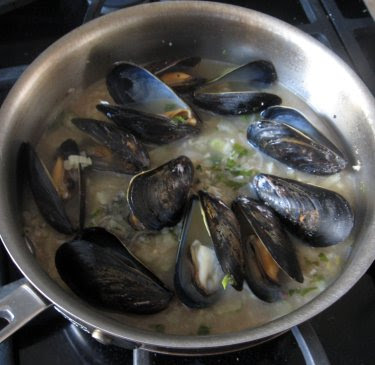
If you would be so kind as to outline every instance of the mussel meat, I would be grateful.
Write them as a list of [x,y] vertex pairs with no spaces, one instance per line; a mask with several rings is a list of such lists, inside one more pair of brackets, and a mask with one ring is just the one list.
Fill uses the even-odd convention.
[[237,68],[199,87],[194,93],[194,102],[201,107],[219,114],[237,115],[257,112],[273,105],[277,105],[281,103],[281,98],[274,94],[268,93],[260,90],[269,86],[277,80],[277,75],[274,66],[270,62],[262,60],[251,62]]
[[190,159],[185,156],[180,156],[154,169],[143,172],[133,177],[129,184],[127,196],[130,210],[129,222],[134,228],[139,229],[159,230],[168,226],[173,226],[179,222],[182,216],[185,205],[187,203],[189,192],[193,182],[194,168]]
[[200,130],[196,123],[197,123],[196,118],[190,118],[186,114],[186,110],[174,111],[175,113],[170,117],[162,115],[153,114],[121,106],[105,104],[104,103],[97,105],[97,109],[103,113],[119,127],[130,132],[143,141],[158,144],[166,144],[190,135],[198,134]]
[[354,217],[350,206],[346,199],[337,193],[320,187],[288,179],[284,179],[276,176],[261,174],[254,176],[253,182],[256,191],[260,199],[276,211],[289,225],[289,230],[308,242],[311,246],[322,247],[333,245],[344,241],[351,233],[354,223]]
[[341,171],[346,167],[347,161],[334,151],[327,147],[319,143],[295,128],[286,124],[270,120],[260,120],[250,125],[247,133],[247,137],[250,144],[271,157],[291,167],[307,173],[319,175],[330,175]]
[[232,203],[232,208],[235,213],[240,225],[242,243],[244,251],[245,271],[245,279],[252,290],[260,299],[268,302],[272,302],[280,299],[282,294],[280,286],[285,278],[285,274],[289,277],[301,283],[304,281],[295,251],[282,227],[281,223],[273,210],[261,203],[249,198],[240,196]]
[[115,236],[101,228],[96,227],[83,231],[81,237],[69,242],[65,243],[57,250],[55,259],[56,267],[62,279],[76,295],[93,305],[113,311],[120,311],[144,314],[156,313],[166,308],[172,297],[171,291],[152,273],[129,252]]
[[75,118],[71,121],[77,128],[86,133],[98,143],[98,146],[89,152],[89,156],[94,160],[93,168],[101,170],[107,170],[127,174],[135,174],[146,169],[149,165],[149,157],[147,151],[140,141],[132,134],[123,130],[112,124],[91,119]]

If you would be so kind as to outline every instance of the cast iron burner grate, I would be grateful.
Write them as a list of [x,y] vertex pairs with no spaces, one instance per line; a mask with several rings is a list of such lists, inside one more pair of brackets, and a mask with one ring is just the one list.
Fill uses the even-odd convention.
[[[149,354],[139,350],[133,352],[113,346],[102,345],[66,321],[56,311],[50,310],[38,317],[22,329],[5,344],[0,345],[0,363],[5,365],[16,364],[25,365],[68,364],[154,364],[176,364],[193,365],[254,363],[263,365],[274,364],[314,364],[314,356],[320,365],[329,363],[311,324],[307,323],[273,340],[250,349],[229,354],[206,357],[179,357],[157,354]],[[55,40],[90,18],[123,7],[151,1],[143,0],[10,0],[0,1],[0,106],[10,89],[29,63]],[[224,3],[229,3],[260,11],[281,19],[310,34],[335,52],[357,72],[375,95],[375,24],[362,0],[220,0],[216,1]],[[375,346],[375,312],[371,309],[375,308],[374,264],[368,272],[347,295],[334,305],[311,321],[323,343],[329,359],[335,364],[353,363],[373,364],[372,350]],[[0,285],[19,278],[20,274],[0,246]],[[314,345],[306,348],[306,340]],[[299,347],[304,351],[305,362]],[[293,333],[299,341],[298,345]],[[8,11],[18,6],[16,10]]]

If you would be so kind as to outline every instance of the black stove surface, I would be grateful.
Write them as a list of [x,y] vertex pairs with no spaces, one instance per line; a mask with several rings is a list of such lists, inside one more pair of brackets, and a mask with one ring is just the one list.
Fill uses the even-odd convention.
[[[234,0],[221,2],[244,6],[272,15],[292,24],[309,33],[334,51],[357,72],[374,94],[375,92],[375,26],[362,0]],[[29,63],[48,46],[63,35],[81,24],[87,10],[87,0],[63,0],[15,1],[9,3],[30,3],[12,11],[2,14],[4,8],[0,0],[0,105],[12,85]],[[130,364],[134,361],[132,352],[114,346],[102,345],[61,317],[55,310],[51,309],[36,318],[15,334],[11,339],[0,345],[0,364],[38,365],[61,364]],[[374,364],[375,342],[375,263],[357,284],[347,294],[331,307],[310,321],[322,344],[331,364]],[[159,364],[187,364],[191,365],[220,364],[237,364],[248,363],[265,365],[270,364],[302,364],[306,363],[293,334],[288,332],[273,340],[250,349],[229,354],[206,357],[179,357],[157,354],[138,354],[134,356],[146,356],[144,363]],[[10,261],[2,247],[0,247],[0,285],[16,279],[21,275]],[[107,0],[103,13],[127,5],[149,1],[126,0]],[[98,0],[89,0],[90,4]],[[308,324],[305,329],[311,331]]]

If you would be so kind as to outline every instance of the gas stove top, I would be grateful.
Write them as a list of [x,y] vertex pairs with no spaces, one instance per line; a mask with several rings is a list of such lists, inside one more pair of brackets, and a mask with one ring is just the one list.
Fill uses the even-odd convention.
[[[52,309],[40,315],[0,346],[0,364],[38,365],[61,364],[201,364],[237,364],[248,363],[265,365],[270,364],[358,364],[369,365],[374,363],[373,356],[375,345],[375,263],[360,281],[338,302],[309,322],[268,342],[249,349],[228,354],[205,357],[180,357],[126,350],[113,346],[103,345],[72,325]],[[30,62],[46,48],[63,35],[91,18],[120,8],[150,1],[124,0],[4,0],[0,0],[0,105],[11,87]],[[308,33],[333,50],[358,73],[371,91],[375,95],[375,24],[362,0],[234,0],[218,2],[234,4],[260,11],[281,19]],[[0,285],[20,278],[20,274],[12,263],[2,247],[0,247]]]

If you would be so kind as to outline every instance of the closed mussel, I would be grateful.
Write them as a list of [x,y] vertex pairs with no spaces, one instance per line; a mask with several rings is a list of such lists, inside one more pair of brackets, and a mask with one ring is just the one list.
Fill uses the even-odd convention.
[[171,298],[172,294],[163,283],[130,253],[115,236],[101,228],[91,228],[83,231],[80,237],[75,240],[65,243],[57,250],[55,259],[56,267],[62,279],[75,294],[92,305],[112,311],[127,312],[146,314],[156,313],[166,308]]
[[277,75],[274,66],[269,61],[259,60],[248,63],[233,70],[199,87],[194,93],[194,102],[201,107],[219,114],[230,115],[237,115],[257,112],[273,105],[277,105],[281,103],[281,98],[274,94],[262,90],[273,84],[277,79]]
[[83,132],[88,134],[97,144],[87,149],[88,155],[93,159],[93,168],[100,170],[112,171],[125,174],[135,174],[146,169],[149,165],[149,156],[143,144],[132,134],[123,130],[112,124],[92,119],[75,118],[71,120],[75,126]]
[[260,199],[275,210],[284,220],[288,225],[289,230],[303,239],[313,246],[322,247],[333,245],[344,241],[351,233],[354,223],[354,216],[348,201],[338,193],[316,186],[296,181],[289,179],[285,179],[270,175],[260,174],[254,177],[253,182],[256,191]]
[[136,137],[145,142],[160,144],[165,144],[199,133],[200,129],[197,127],[195,118],[190,120],[183,109],[180,110],[170,117],[163,115],[154,114],[122,106],[105,104],[104,103],[97,105],[97,109],[104,114],[119,127],[134,134]]
[[240,225],[242,245],[244,251],[245,273],[245,279],[252,291],[261,299],[268,302],[273,302],[282,298],[282,291],[281,286],[287,274],[287,276],[301,283],[303,282],[303,277],[294,248],[290,242],[276,214],[272,209],[261,203],[252,199],[240,196],[232,204],[232,208],[235,213]]
[[188,200],[189,192],[193,182],[194,170],[193,164],[189,158],[185,156],[181,156],[153,169],[139,174],[133,177],[129,185],[127,195],[130,211],[129,222],[134,228],[139,229],[159,230],[164,227],[176,225],[181,219],[185,205]]
[[294,109],[282,107],[272,107],[261,113],[264,119],[251,124],[248,129],[247,137],[250,144],[271,157],[291,167],[307,173],[319,175],[330,175],[341,171],[346,167],[347,161],[339,150],[310,123],[304,116]]

